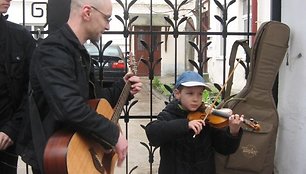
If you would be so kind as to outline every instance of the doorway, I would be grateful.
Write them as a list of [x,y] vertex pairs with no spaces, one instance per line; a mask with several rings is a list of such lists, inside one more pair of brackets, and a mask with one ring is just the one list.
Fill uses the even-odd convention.
[[[151,38],[153,39],[153,45],[155,45],[160,42],[161,38],[160,34],[153,33],[151,37],[151,32],[150,34],[140,34],[145,31],[150,31],[150,27],[148,26],[135,26],[134,30],[135,30],[136,33],[140,32],[140,33],[135,35],[134,40],[134,50],[135,58],[137,62],[142,58],[148,60],[149,62],[149,54],[147,50],[145,48],[140,41],[142,40],[146,42],[151,49]],[[147,66],[142,62],[140,61],[139,65],[138,66],[138,70],[137,75],[140,76],[148,76],[149,74],[149,70]],[[160,45],[159,45],[154,52],[154,60],[153,64],[159,59],[161,58],[161,49]],[[161,74],[161,62],[155,66],[154,73],[155,76],[160,76]],[[151,28],[154,31],[161,31],[161,27],[157,27],[155,26]]]

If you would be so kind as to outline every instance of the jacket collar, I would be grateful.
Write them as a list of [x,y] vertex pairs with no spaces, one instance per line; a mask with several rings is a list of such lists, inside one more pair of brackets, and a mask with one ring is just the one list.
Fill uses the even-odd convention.
[[74,47],[78,48],[80,50],[84,51],[86,50],[84,46],[80,43],[77,37],[68,24],[66,22],[62,28],[62,32],[63,30],[64,35],[68,41],[69,40],[74,46]]
[[3,33],[7,33],[6,31],[7,29],[6,24],[7,16],[9,15],[3,16],[3,14],[1,14],[0,17],[0,42],[4,41],[5,43],[6,34]]
[[168,104],[164,110],[177,116],[178,117],[182,118],[186,118],[189,112],[182,108],[180,102],[181,101],[179,101],[175,99],[169,103]]
[[0,12],[1,19],[7,20],[9,15],[4,15],[1,13]]

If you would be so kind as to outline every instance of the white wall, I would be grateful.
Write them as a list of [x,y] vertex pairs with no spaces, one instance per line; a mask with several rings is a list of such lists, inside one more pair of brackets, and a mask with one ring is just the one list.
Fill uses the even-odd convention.
[[[31,11],[31,5],[33,1],[34,0],[27,0],[25,4],[25,13],[24,11],[25,16],[25,20],[26,24],[40,25],[40,26],[45,24],[46,22],[46,5],[44,4],[38,4],[34,5],[34,8],[37,9],[33,11],[34,15],[41,15],[43,12],[43,17],[40,18],[36,18],[32,16]],[[8,20],[17,23],[22,24],[23,20],[22,15],[23,17],[23,9],[22,0],[13,0],[12,2],[11,0],[11,5],[7,13],[9,16]],[[34,1],[37,2],[47,2],[47,0],[41,0],[39,1]],[[41,9],[39,8],[44,9],[44,11],[38,10]]]
[[306,33],[305,35],[306,27],[306,13],[305,9],[306,5],[306,0],[295,0],[294,3],[290,1],[282,1],[282,22],[287,24],[291,28],[290,45],[288,52],[288,57],[289,65],[286,65],[286,57],[280,69],[279,88],[279,101],[278,108],[280,120],[276,156],[275,162],[276,166],[276,174],[304,174],[306,170],[305,160],[306,162],[306,140],[305,136],[306,130],[305,126],[306,122],[306,114],[305,110],[306,106],[306,94],[305,90],[306,82],[306,49]]
[[[212,57],[212,59],[208,61],[208,71],[211,81],[212,81],[221,85],[223,84],[223,44],[224,40],[223,40],[222,36],[211,36],[211,40],[212,42],[209,48],[208,53],[208,57]],[[228,20],[235,16],[238,17],[228,25],[228,32],[244,32],[244,26],[243,21],[241,16],[243,12],[242,11],[242,4],[240,0],[238,0],[228,8]],[[215,19],[214,15],[219,15],[222,19],[222,13],[213,0],[210,3],[211,17],[210,22],[211,28],[208,32],[222,32],[222,27],[219,21]],[[245,72],[242,66],[238,66],[234,74],[233,86],[233,90],[238,91],[244,87],[246,81],[245,78]],[[226,51],[226,71],[225,73],[226,77],[225,82],[229,73],[229,69],[228,62],[231,50],[232,45],[236,40],[247,39],[243,36],[238,36],[228,35],[226,42],[227,46]],[[243,50],[240,46],[237,53],[237,58],[242,58],[244,61],[245,55]],[[224,1],[219,1],[222,3]]]
[[271,12],[271,3],[270,1],[272,0],[257,0],[258,4],[257,7],[258,9],[257,24],[258,29],[260,25],[265,22],[270,20]]

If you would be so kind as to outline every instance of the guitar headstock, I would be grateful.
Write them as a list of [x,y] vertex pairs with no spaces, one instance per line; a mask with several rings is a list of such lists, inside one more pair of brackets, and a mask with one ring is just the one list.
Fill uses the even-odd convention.
[[138,63],[136,61],[135,57],[131,51],[129,54],[129,62],[128,60],[129,67],[131,72],[135,75],[137,74]]

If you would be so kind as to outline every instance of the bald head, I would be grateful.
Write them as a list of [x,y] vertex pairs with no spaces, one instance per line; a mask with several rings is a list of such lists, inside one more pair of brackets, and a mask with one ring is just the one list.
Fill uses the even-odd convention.
[[109,0],[71,0],[71,9],[75,9],[85,4],[89,4],[93,6],[97,6],[102,5],[107,2],[112,2]]
[[78,11],[79,11],[80,8],[85,5],[88,5],[100,8],[100,7],[104,8],[108,11],[113,11],[111,10],[112,8],[112,4],[111,0],[71,0],[70,9],[70,17],[72,17],[72,14]]
[[111,0],[71,0],[71,8],[69,17],[68,24],[74,32],[79,39],[82,44],[88,39],[93,40],[98,40],[101,36],[101,35],[105,30],[109,30],[110,26],[109,23],[109,19],[112,15],[112,4]]

